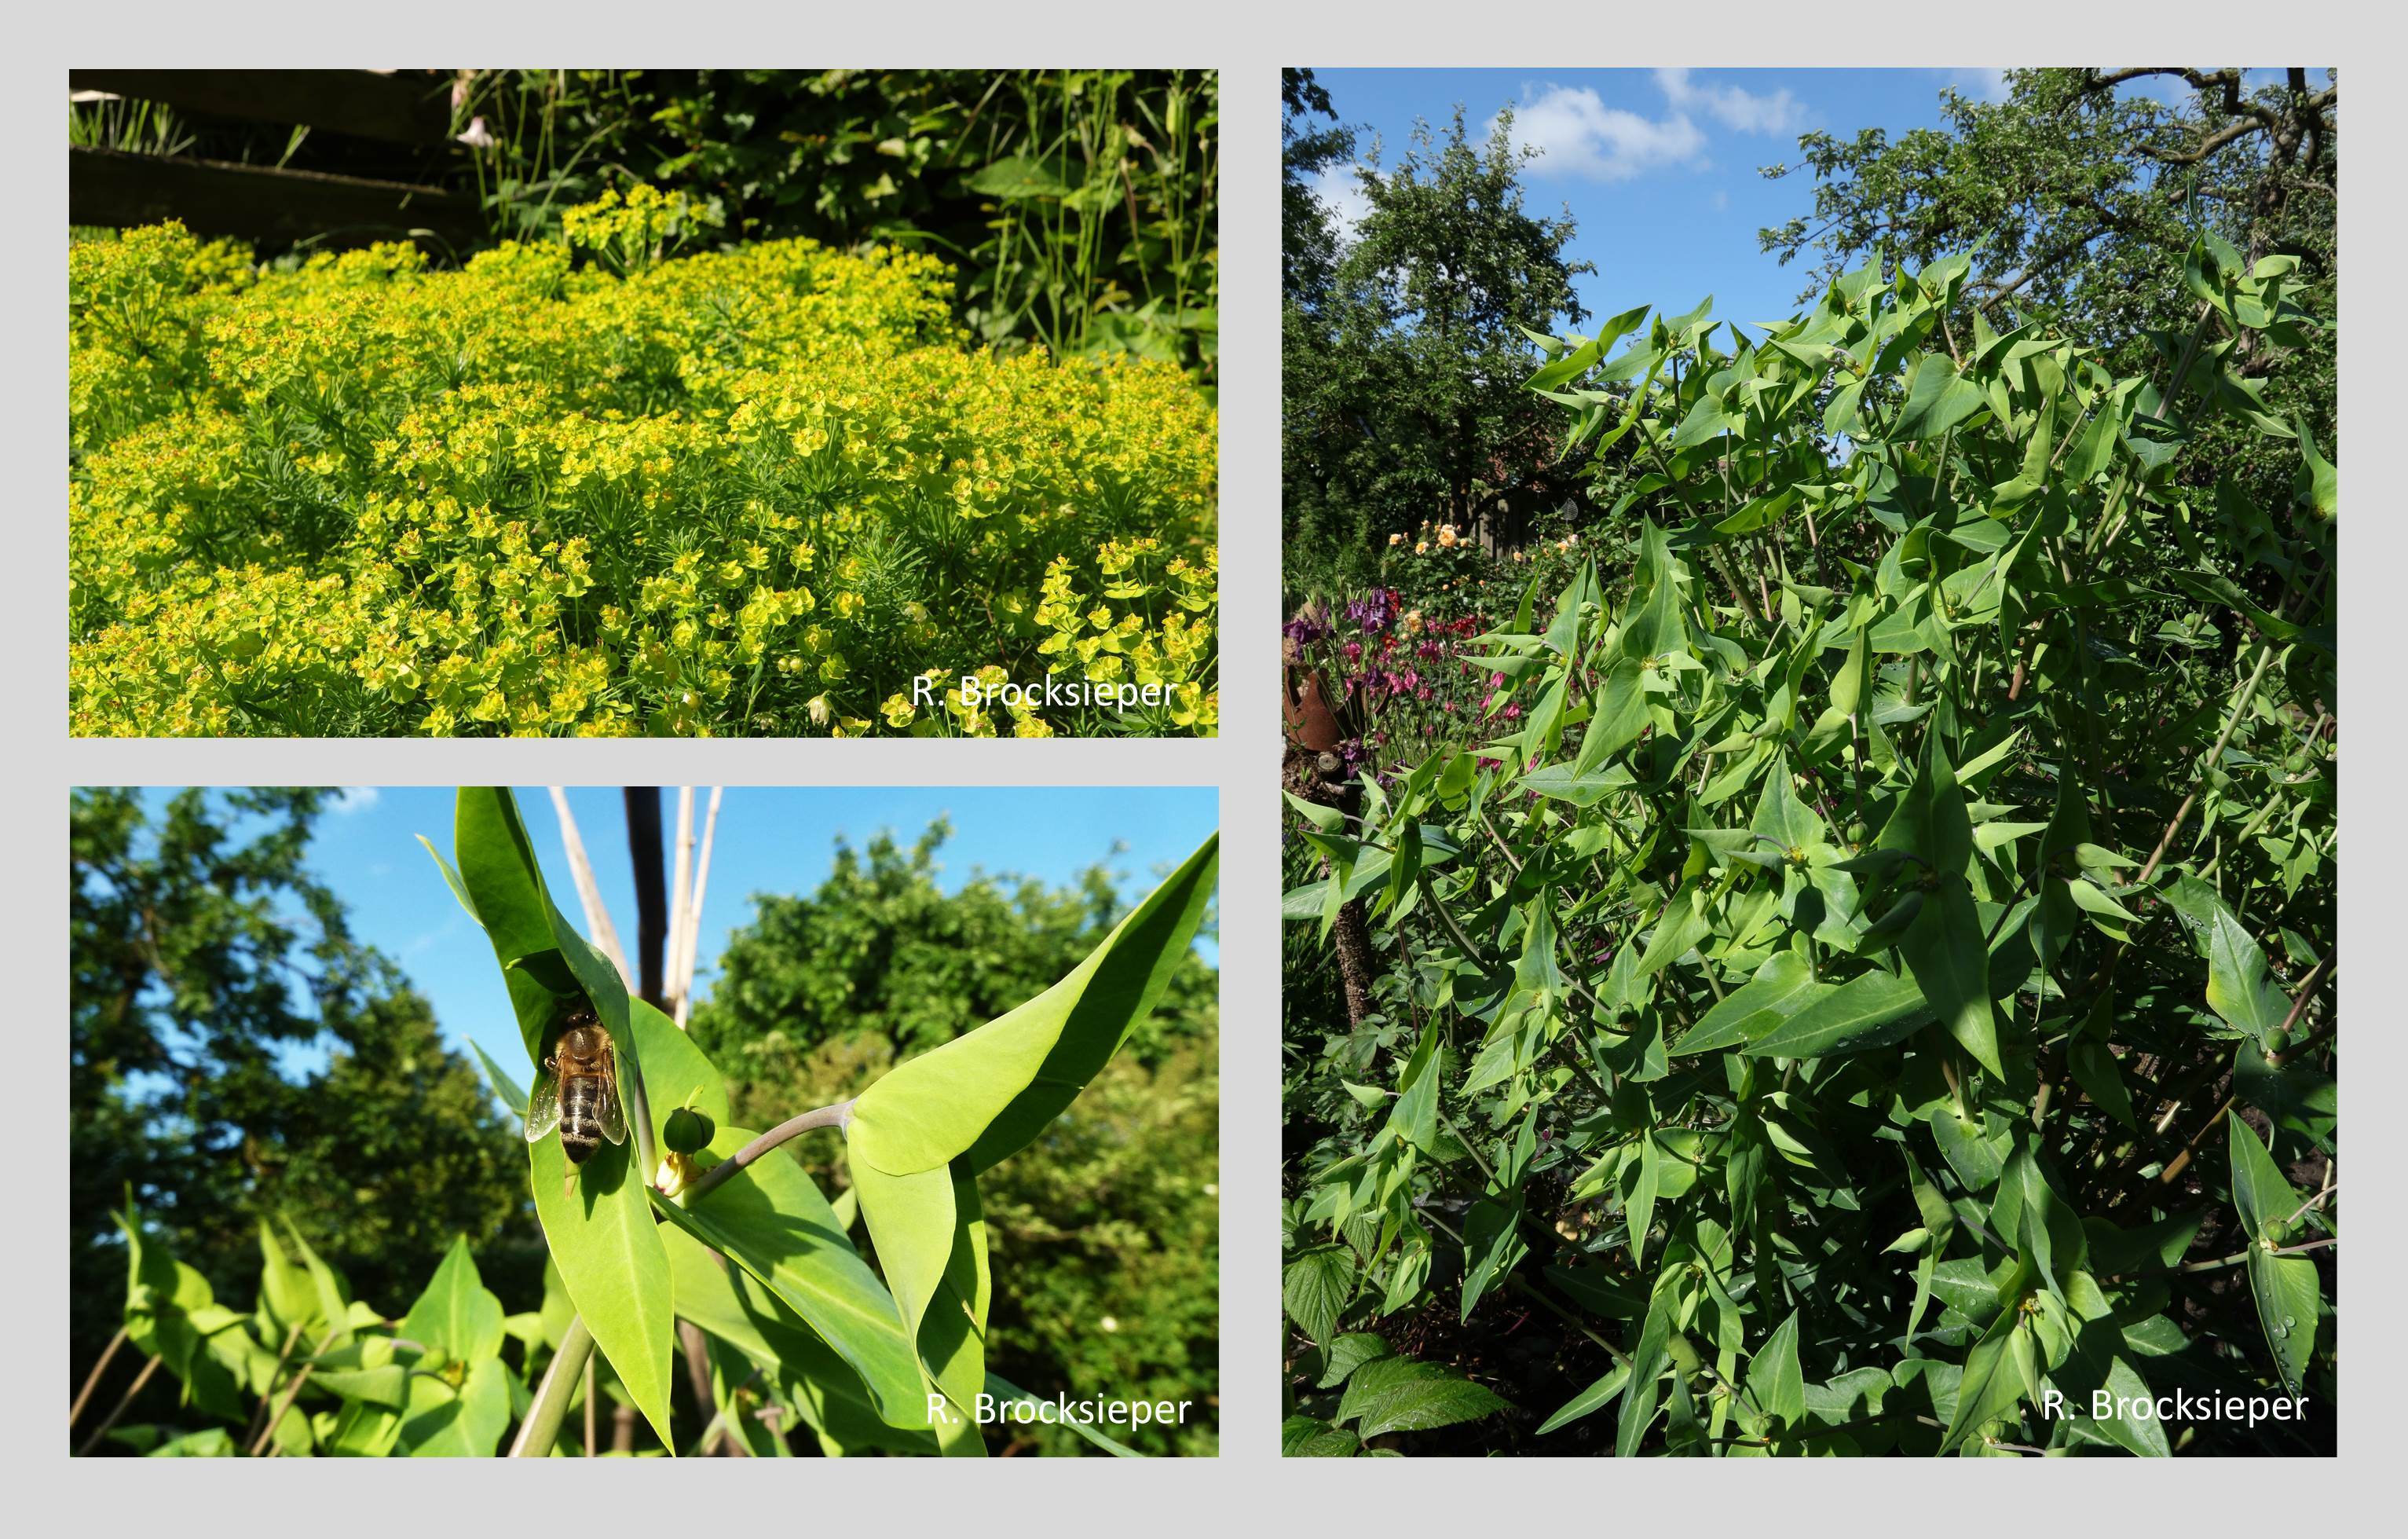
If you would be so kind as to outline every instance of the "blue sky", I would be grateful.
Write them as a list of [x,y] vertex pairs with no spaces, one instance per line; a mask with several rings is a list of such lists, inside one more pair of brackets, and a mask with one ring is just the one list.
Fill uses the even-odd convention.
[[[1376,138],[1381,166],[1392,170],[1407,151],[1417,117],[1441,132],[1459,103],[1473,138],[1483,140],[1501,107],[1514,106],[1516,140],[1541,151],[1523,172],[1526,208],[1550,216],[1568,207],[1579,229],[1569,254],[1599,269],[1577,283],[1591,322],[1644,304],[1679,315],[1711,293],[1716,319],[1752,323],[1787,318],[1806,280],[1806,257],[1784,268],[1759,249],[1756,232],[1813,212],[1813,178],[1806,170],[1774,181],[1757,174],[1763,165],[1796,161],[1798,135],[1813,128],[1849,138],[1867,126],[1899,132],[1941,123],[1941,93],[1949,87],[1976,99],[2003,99],[2002,72],[1992,69],[1315,69],[1340,121],[1358,127],[1357,158],[1369,159]],[[1342,217],[1362,206],[1352,175],[1334,167],[1318,189]],[[2153,80],[2127,87],[2167,99],[2188,91],[2182,83]]]
[[[1107,862],[1132,903],[1218,827],[1216,792],[1209,787],[728,787],[724,795],[704,903],[697,990],[704,995],[730,928],[751,920],[753,893],[807,893],[829,872],[839,833],[858,848],[882,829],[907,846],[939,814],[948,814],[954,831],[939,855],[941,886],[955,892],[976,873],[1027,875],[1061,886],[1098,860]],[[458,905],[414,836],[423,834],[450,856],[453,793],[448,786],[351,789],[318,823],[308,864],[348,905],[355,935],[395,959],[431,1001],[448,1041],[476,1043],[515,1071],[523,1058],[507,998],[484,936]],[[635,901],[622,793],[618,787],[569,788],[570,807],[622,943],[635,944]],[[544,787],[521,787],[518,799],[548,883],[565,913],[582,922],[552,803]],[[675,856],[677,793],[663,794],[664,840]],[[700,840],[710,790],[696,789],[695,837]],[[303,1054],[292,1065],[306,1068],[314,1055]],[[1198,949],[1217,960],[1209,940]]]

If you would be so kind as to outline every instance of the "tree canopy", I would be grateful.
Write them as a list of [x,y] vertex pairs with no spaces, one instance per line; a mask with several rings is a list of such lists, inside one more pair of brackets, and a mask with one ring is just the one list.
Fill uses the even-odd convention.
[[70,798],[70,1090],[71,1361],[81,1374],[115,1327],[124,1289],[124,1247],[109,1215],[133,1198],[168,1246],[222,1289],[247,1292],[259,1268],[258,1219],[281,1214],[370,1301],[392,1309],[411,1298],[457,1234],[478,1246],[488,1274],[516,1279],[518,1294],[538,1292],[540,1264],[515,1144],[478,1069],[444,1044],[429,1007],[388,958],[351,936],[344,904],[305,864],[313,827],[331,793],[319,789],[184,790],[156,808],[136,789],[82,789]]
[[1482,518],[1527,511],[1534,500],[1571,491],[1554,478],[1555,425],[1520,384],[1531,367],[1527,334],[1577,324],[1584,317],[1571,280],[1594,269],[1565,255],[1575,230],[1569,214],[1552,219],[1526,209],[1519,173],[1532,151],[1514,148],[1510,110],[1475,140],[1460,107],[1442,129],[1421,123],[1394,170],[1382,170],[1376,153],[1353,168],[1365,211],[1344,231],[1308,181],[1352,152],[1352,135],[1317,122],[1333,112],[1325,93],[1302,71],[1290,73],[1286,100],[1284,217],[1288,247],[1283,345],[1285,534],[1291,563],[1342,559],[1426,521],[1454,524],[1467,535]]

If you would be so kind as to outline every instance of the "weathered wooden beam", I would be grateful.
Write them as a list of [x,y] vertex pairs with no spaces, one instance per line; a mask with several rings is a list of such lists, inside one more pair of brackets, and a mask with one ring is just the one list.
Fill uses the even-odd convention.
[[284,242],[317,237],[323,245],[356,245],[427,230],[454,248],[482,238],[485,226],[472,202],[439,189],[320,173],[178,158],[163,158],[102,149],[70,147],[69,223],[122,227],[179,219],[194,233]]
[[205,70],[70,69],[69,90],[95,90],[227,118],[290,124],[405,145],[440,143],[451,135],[450,79],[435,73],[325,69],[212,69]]

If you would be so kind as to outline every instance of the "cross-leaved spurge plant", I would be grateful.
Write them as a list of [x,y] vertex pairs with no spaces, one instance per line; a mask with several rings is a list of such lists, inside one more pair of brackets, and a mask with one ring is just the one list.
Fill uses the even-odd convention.
[[[1334,805],[1296,800],[1308,864],[1287,917],[1323,929],[1359,902],[1386,971],[1367,1017],[1290,1036],[1292,1451],[1351,1452],[1361,1435],[1481,1420],[1488,1446],[1621,1453],[2170,1451],[2329,1447],[2333,1411],[2335,789],[2331,577],[2338,493],[2330,449],[2261,410],[2260,382],[2312,325],[2293,260],[2200,243],[2188,264],[2198,318],[2148,379],[2113,377],[2080,340],[1965,305],[1966,259],[1838,279],[1810,312],[1722,349],[1708,316],[1618,315],[1595,338],[1549,338],[1532,388],[1570,409],[1569,451],[1621,445],[1629,493],[1584,543],[1601,558],[1482,639],[1499,693],[1455,740]],[[1424,1419],[1380,1419],[1359,1386],[1424,1368],[1388,1343],[1475,1334],[1512,1311],[1516,1348],[1480,1359],[1527,1417],[1439,1385]],[[2186,450],[2215,414],[2229,414],[2296,456],[2290,486],[2243,487]],[[2176,1394],[2258,1397],[2258,1424],[2177,1408]]]
[[[1001,1018],[898,1066],[851,1100],[804,1113],[763,1135],[730,1126],[725,1087],[705,1054],[658,1009],[629,995],[613,964],[553,907],[508,790],[462,788],[449,881],[492,941],[534,1066],[552,1058],[564,1015],[590,1009],[609,1035],[628,1140],[600,1143],[570,1180],[564,1141],[547,1135],[529,1142],[530,1184],[552,1259],[588,1339],[669,1446],[669,1383],[678,1318],[713,1331],[737,1294],[749,1325],[722,1338],[740,1352],[763,1341],[769,1324],[791,1347],[758,1364],[806,1421],[839,1441],[978,1455],[984,1448],[972,1413],[989,1386],[982,1343],[991,1288],[976,1174],[1024,1147],[1071,1101],[1150,1011],[1192,941],[1215,881],[1218,841],[1208,840],[1063,981]],[[880,1266],[874,1273],[809,1175],[776,1145],[817,1127],[843,1129],[854,1192]],[[546,1447],[578,1367],[565,1347],[528,1413],[535,1452]],[[663,1139],[668,1118],[698,1111],[715,1135],[689,1157]]]
[[[950,317],[950,275],[935,259],[899,250],[842,253],[801,238],[673,255],[681,210],[644,187],[569,214],[566,244],[505,244],[452,271],[431,271],[416,248],[385,244],[269,273],[171,224],[70,245],[70,724],[79,735],[861,734],[871,732],[1204,733],[1217,717],[1216,417],[1205,393],[1169,364],[975,349]],[[1011,718],[892,709],[924,674],[951,683],[984,669],[1017,682],[1157,683],[1159,704],[1134,710],[1039,708]]]

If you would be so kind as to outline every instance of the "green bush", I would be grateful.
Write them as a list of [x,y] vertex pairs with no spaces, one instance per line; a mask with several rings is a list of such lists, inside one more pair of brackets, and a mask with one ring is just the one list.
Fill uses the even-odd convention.
[[[263,275],[167,225],[70,247],[70,708],[73,731],[96,735],[1195,733],[1215,726],[1216,414],[1171,365],[973,350],[950,318],[943,265],[902,251],[841,253],[798,238],[676,257],[682,201],[640,188],[568,214],[568,244],[506,244],[453,272],[431,272],[414,248],[381,246]],[[1050,669],[1132,706],[980,701],[964,685],[1045,683]]]
[[[1598,337],[1553,338],[1530,387],[1568,409],[1573,448],[1626,450],[1646,471],[1583,544],[1595,559],[1494,624],[1481,663],[1507,680],[1483,718],[1338,806],[1295,802],[1307,874],[1286,913],[1324,935],[1359,902],[1384,968],[1369,1014],[1288,1020],[1290,1446],[1303,1453],[1381,1447],[1711,1454],[2329,1451],[2334,1440],[2334,649],[2335,470],[2322,445],[2265,410],[2261,377],[2302,350],[2329,300],[2283,255],[2250,263],[2212,238],[2189,253],[2193,326],[2158,339],[2155,377],[2117,376],[2090,346],[2033,323],[1999,334],[1961,302],[1968,260],[1839,277],[1807,314],[1724,350],[1708,317],[1617,316]],[[2260,503],[2220,477],[2208,425],[2246,430],[2294,466],[2280,500]],[[2130,1412],[2137,1397],[2305,1397],[2286,1420]]]

